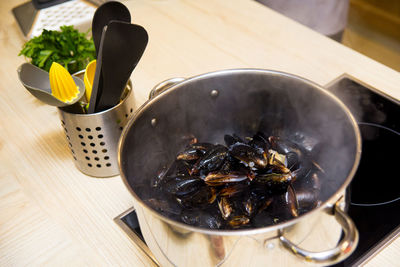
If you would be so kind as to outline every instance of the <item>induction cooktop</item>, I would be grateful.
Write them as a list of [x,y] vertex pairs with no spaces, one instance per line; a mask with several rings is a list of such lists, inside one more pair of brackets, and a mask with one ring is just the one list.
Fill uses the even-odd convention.
[[[362,154],[360,164],[356,174],[348,190],[349,201],[347,212],[354,222],[359,232],[359,243],[352,255],[342,262],[331,266],[339,267],[350,266],[358,266],[365,263],[374,255],[400,235],[400,191],[397,187],[399,176],[393,167],[397,165],[398,156],[394,156],[400,148],[400,102],[359,81],[354,78],[344,74],[325,87],[343,101],[350,110],[358,123],[362,138]],[[115,218],[116,223],[124,230],[137,246],[145,252],[154,263],[159,264],[147,246],[141,232],[135,210],[132,208]]]

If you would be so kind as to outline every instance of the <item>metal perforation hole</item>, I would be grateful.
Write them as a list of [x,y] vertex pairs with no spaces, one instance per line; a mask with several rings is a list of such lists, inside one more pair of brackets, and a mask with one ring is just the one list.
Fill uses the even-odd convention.
[[134,112],[133,111],[132,107],[130,110],[130,113]]
[[101,160],[97,157],[95,157],[94,160],[98,161]]
[[91,135],[88,136],[89,139],[93,139],[93,136]]
[[109,160],[109,156],[105,156],[104,158],[105,160]]
[[75,154],[75,152],[72,148],[71,150],[72,154]]
[[95,145],[95,143],[90,143],[90,146],[94,147]]
[[77,136],[81,139],[83,139],[83,135],[79,135]]
[[90,160],[90,157],[86,156],[85,157],[86,160]]
[[85,142],[81,142],[82,147],[83,146],[86,146]]
[[68,132],[67,128],[65,128],[64,126],[64,130],[67,134]]
[[84,129],[88,132],[90,132],[92,130],[89,128]]
[[92,167],[92,164],[90,163],[87,164],[89,165],[87,166]]
[[109,167],[111,166],[111,163],[107,163],[106,166]]
[[96,167],[101,168],[101,164],[97,164]]
[[77,158],[74,156],[73,157],[73,158],[76,162]]
[[101,127],[96,127],[95,129],[98,131],[102,130],[101,129]]
[[65,123],[62,119],[61,121],[61,122],[64,127]]
[[120,129],[118,130],[121,130],[122,132],[123,128],[122,126],[118,128]]
[[109,150],[106,149],[102,149],[102,152],[105,153]]
[[72,143],[69,142],[69,145],[72,149]]
[[66,135],[66,137],[69,141],[70,139],[69,135]]
[[125,114],[126,119],[128,116],[128,114]]
[[105,142],[100,142],[100,145],[103,146],[105,145]]
[[97,154],[97,150],[93,150],[92,153]]
[[98,136],[99,139],[102,139],[103,137],[102,133],[101,135],[100,133]]
[[83,149],[84,154],[85,153],[89,153],[88,152],[86,149]]
[[81,128],[80,127],[76,127],[77,132],[78,131],[81,131]]

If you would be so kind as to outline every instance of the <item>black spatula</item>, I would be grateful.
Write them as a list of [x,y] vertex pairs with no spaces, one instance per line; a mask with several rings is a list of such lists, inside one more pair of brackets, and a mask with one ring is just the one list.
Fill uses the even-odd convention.
[[120,97],[133,71],[143,54],[148,42],[148,36],[147,32],[142,26],[118,21],[111,21],[107,27],[102,45],[102,54],[98,56],[102,58],[101,69],[101,76],[102,78],[101,87],[98,94],[95,109],[95,113],[112,107],[119,103]]
[[106,2],[97,8],[94,14],[92,22],[92,35],[96,51],[97,56],[98,56],[100,45],[101,36],[103,31],[104,26],[108,25],[109,22],[113,20],[128,22],[131,22],[131,16],[129,11],[126,6],[119,2],[113,1],[109,1],[111,2]]

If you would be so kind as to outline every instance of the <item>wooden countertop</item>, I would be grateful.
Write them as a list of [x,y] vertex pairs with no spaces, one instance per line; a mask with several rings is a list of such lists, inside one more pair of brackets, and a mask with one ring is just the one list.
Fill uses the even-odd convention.
[[[50,265],[133,266],[148,266],[152,263],[127,237],[112,219],[132,206],[132,198],[119,177],[99,179],[86,176],[75,168],[59,119],[56,108],[42,104],[26,91],[18,80],[16,69],[25,59],[17,55],[24,41],[10,10],[26,0],[0,1],[0,126],[0,266]],[[142,104],[146,99],[151,88],[160,81],[177,76],[187,77],[220,69],[248,67],[271,69],[294,73],[324,85],[343,73],[347,73],[400,100],[400,77],[399,73],[290,20],[251,0],[236,0],[232,1],[216,0],[191,1],[175,0],[135,0],[124,3],[130,8],[134,22],[143,25],[149,33],[149,44],[143,57],[132,76],[137,104]],[[400,256],[400,240],[397,239],[369,262],[368,266],[399,266]]]

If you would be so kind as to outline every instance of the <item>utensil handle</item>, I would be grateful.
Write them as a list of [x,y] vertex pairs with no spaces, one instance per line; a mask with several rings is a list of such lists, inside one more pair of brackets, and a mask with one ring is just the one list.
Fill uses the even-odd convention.
[[179,77],[175,77],[161,82],[155,86],[154,87],[150,92],[149,97],[149,99],[151,99],[165,91],[174,85],[179,83],[185,80],[186,78]]
[[308,262],[322,263],[333,264],[339,262],[350,255],[355,249],[358,243],[359,237],[357,229],[353,221],[345,212],[341,210],[340,206],[341,198],[336,203],[333,209],[333,214],[335,218],[342,227],[344,232],[342,240],[338,244],[335,248],[329,250],[318,252],[313,252],[305,250],[299,247],[283,236],[283,232],[281,232],[279,237],[280,241],[284,247],[296,255],[302,258]]

